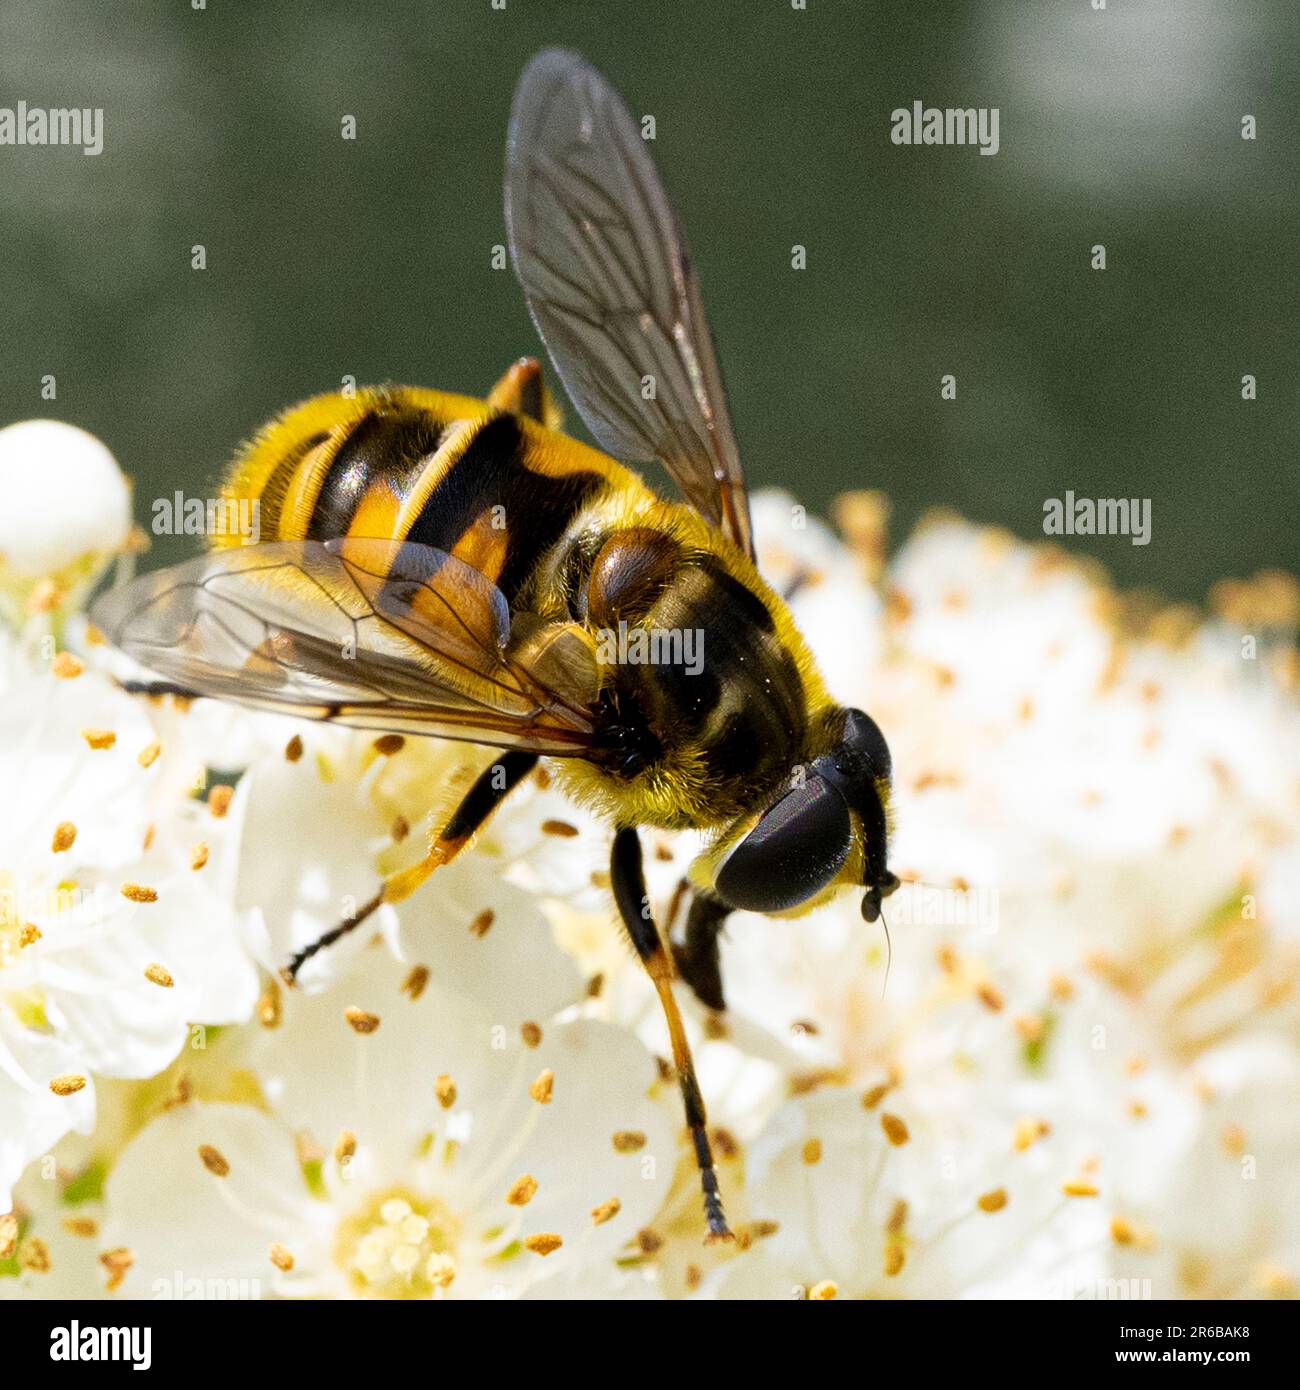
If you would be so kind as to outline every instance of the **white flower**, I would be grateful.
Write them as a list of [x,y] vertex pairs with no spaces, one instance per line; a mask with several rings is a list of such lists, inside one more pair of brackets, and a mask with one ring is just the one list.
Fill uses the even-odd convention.
[[88,1132],[95,1118],[95,1077],[150,1077],[169,1063],[195,1024],[227,1023],[247,1016],[256,993],[256,972],[237,939],[234,916],[220,882],[224,828],[175,784],[173,757],[155,751],[159,740],[146,708],[65,653],[45,670],[32,669],[6,642],[0,650],[0,780],[7,793],[0,815],[0,1113],[0,1213],[9,1211],[11,1186],[27,1164],[69,1131]]
[[[613,1287],[620,1281],[615,1261],[658,1208],[676,1163],[674,1111],[649,1093],[661,1089],[653,1061],[629,1034],[596,1022],[543,1020],[523,1030],[503,1013],[410,972],[382,950],[362,952],[329,994],[286,996],[283,1023],[248,1041],[246,1065],[257,1085],[258,1105],[191,1102],[173,1107],[153,1120],[121,1153],[106,1186],[107,1241],[132,1253],[123,1293],[138,1296],[169,1290],[178,1277],[198,1291],[221,1285],[255,1295],[407,1298],[518,1296],[554,1276],[564,1289]],[[635,1151],[622,1151],[612,1142],[617,1133],[636,1135]],[[473,949],[449,938],[451,954]],[[647,1293],[634,1279],[628,1296]]]
[[106,445],[87,432],[61,421],[27,420],[0,429],[0,489],[6,501],[0,511],[0,607],[20,622],[36,584],[43,580],[53,585],[59,601],[75,601],[86,594],[109,557],[124,547],[132,525],[130,487]]

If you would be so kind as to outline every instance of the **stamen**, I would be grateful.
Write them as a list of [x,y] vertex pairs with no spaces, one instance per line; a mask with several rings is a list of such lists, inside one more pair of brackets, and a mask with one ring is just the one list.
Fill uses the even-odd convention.
[[978,1208],[987,1213],[993,1213],[1001,1210],[1008,1205],[1008,1194],[1004,1188],[997,1188],[982,1194],[977,1201]]
[[346,1129],[341,1131],[336,1141],[333,1152],[336,1161],[342,1163],[352,1158],[356,1154],[357,1140],[355,1132],[351,1130]]
[[474,918],[469,927],[471,934],[478,938],[485,936],[495,920],[495,911],[491,908],[485,908]]
[[811,1287],[808,1291],[808,1300],[813,1301],[827,1301],[835,1299],[838,1293],[838,1285],[832,1280],[822,1280]]
[[66,821],[60,823],[56,828],[52,837],[51,850],[56,853],[64,852],[71,848],[77,838],[77,828],[73,823]]
[[401,734],[389,733],[380,736],[374,740],[372,746],[375,752],[383,756],[392,756],[404,748],[406,740]]
[[61,679],[71,679],[80,675],[84,669],[83,664],[73,653],[65,650],[56,654],[51,664],[51,673]]
[[99,1262],[106,1272],[107,1278],[105,1286],[108,1292],[114,1292],[122,1283],[135,1261],[134,1255],[127,1247],[119,1247],[100,1253]]
[[268,980],[266,987],[257,1002],[257,1016],[260,1024],[265,1028],[276,1028],[281,1023],[283,1014],[282,994],[278,984],[273,978]]
[[579,835],[579,829],[566,821],[556,819],[547,819],[542,822],[541,829],[544,834],[551,836],[563,838],[573,838]]
[[211,788],[208,798],[208,805],[210,813],[214,818],[221,819],[227,815],[233,796],[234,790],[232,786],[225,784],[216,784]]
[[122,885],[121,892],[124,897],[131,901],[141,904],[155,903],[158,899],[157,890],[149,886],[129,882]]
[[513,1206],[523,1206],[528,1204],[535,1195],[538,1189],[537,1180],[530,1174],[523,1174],[511,1186],[506,1196],[506,1202]]
[[664,1245],[664,1238],[650,1228],[643,1228],[637,1232],[636,1240],[642,1255],[651,1256],[658,1252]]
[[879,1084],[867,1090],[862,1097],[862,1106],[868,1110],[874,1109],[887,1094],[891,1088],[889,1084]]
[[880,1119],[881,1127],[888,1141],[897,1148],[906,1144],[910,1138],[910,1133],[906,1124],[899,1116],[887,1112],[882,1114]]
[[1098,1196],[1100,1190],[1096,1184],[1082,1180],[1071,1180],[1062,1184],[1062,1193],[1069,1197],[1094,1198]]
[[23,1269],[32,1273],[48,1273],[52,1267],[49,1247],[43,1239],[35,1236],[28,1236],[22,1240],[18,1248],[18,1262]]
[[591,1210],[591,1216],[594,1224],[598,1226],[606,1223],[619,1213],[621,1209],[621,1202],[619,1198],[612,1197]]
[[1040,1139],[1050,1133],[1050,1124],[1044,1120],[1027,1117],[1023,1117],[1016,1122],[1013,1134],[1013,1146],[1016,1151],[1024,1152]]
[[91,749],[101,751],[113,748],[116,741],[116,735],[115,731],[91,728],[81,730],[82,737]]
[[137,761],[141,768],[148,769],[161,754],[161,745],[157,740],[149,744],[137,754]]
[[165,988],[173,988],[174,980],[172,976],[161,964],[154,962],[147,966],[144,971],[144,976],[152,983]]
[[228,1161],[222,1153],[214,1146],[207,1144],[199,1145],[197,1152],[205,1168],[216,1177],[225,1178],[230,1172],[230,1166]]
[[366,1035],[373,1034],[380,1025],[380,1017],[364,1010],[357,1006],[350,1006],[344,1010],[344,1018],[357,1034]]
[[16,1247],[19,1228],[18,1216],[12,1212],[0,1215],[0,1259],[7,1259],[11,1257]]
[[303,741],[300,735],[295,733],[286,744],[284,751],[284,756],[286,760],[292,763],[299,761],[303,753]]
[[643,1132],[633,1131],[617,1131],[612,1137],[612,1141],[615,1151],[625,1155],[637,1152],[643,1148],[647,1141],[647,1137]]
[[427,966],[418,963],[410,971],[400,987],[402,993],[406,994],[413,1002],[419,999],[425,988],[430,977],[430,972]]
[[436,1078],[434,1089],[440,1104],[445,1109],[449,1109],[454,1105],[457,1098],[457,1088],[450,1075],[443,1073]]
[[94,1238],[98,1232],[98,1225],[93,1219],[82,1217],[65,1217],[61,1223],[64,1230],[71,1235],[83,1238]]
[[49,1083],[49,1089],[55,1094],[61,1097],[69,1096],[78,1092],[84,1088],[87,1083],[86,1076],[78,1074],[64,1074],[53,1078]]
[[529,1093],[533,1100],[540,1104],[550,1104],[553,1094],[554,1072],[548,1068],[543,1070],[529,1088]]
[[390,829],[390,835],[395,843],[402,843],[410,834],[410,823],[403,815],[398,814],[395,818]]
[[197,871],[203,868],[209,860],[209,846],[204,842],[200,841],[192,847],[190,857],[190,867],[192,871]]
[[543,1257],[547,1256],[560,1248],[563,1243],[561,1236],[555,1233],[539,1233],[526,1236],[522,1242],[527,1249]]
[[527,1048],[534,1049],[541,1044],[543,1035],[542,1030],[536,1022],[526,1020],[521,1026],[521,1038]]
[[802,1160],[806,1165],[813,1166],[820,1162],[822,1155],[822,1144],[819,1138],[810,1138],[802,1145]]
[[277,1242],[270,1245],[269,1252],[269,1257],[272,1264],[278,1269],[284,1272],[290,1272],[294,1266],[294,1256],[284,1245]]

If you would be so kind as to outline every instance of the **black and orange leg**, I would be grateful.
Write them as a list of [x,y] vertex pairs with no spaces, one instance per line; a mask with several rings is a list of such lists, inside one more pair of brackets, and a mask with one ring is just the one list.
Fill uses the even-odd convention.
[[353,931],[369,918],[382,904],[399,902],[420,887],[438,867],[450,862],[470,840],[513,789],[529,774],[538,762],[537,754],[511,751],[503,754],[481,773],[442,828],[432,839],[427,855],[417,863],[386,878],[378,892],[354,914],[296,953],[280,973],[286,983],[292,985],[305,962]]
[[486,398],[489,405],[512,413],[526,416],[540,423],[544,423],[546,403],[540,364],[536,358],[524,357],[512,364]]
[[622,921],[658,995],[666,1019],[688,1125],[701,1178],[705,1213],[711,1239],[730,1239],[707,1131],[707,1116],[695,1074],[693,1060],[672,988],[674,973],[672,959],[661,938],[651,912],[645,885],[641,844],[635,827],[624,827],[615,834],[611,859],[612,888]]
[[704,1006],[719,1012],[726,1010],[720,967],[718,937],[732,909],[713,895],[695,889],[691,899],[682,943],[672,948],[678,972]]

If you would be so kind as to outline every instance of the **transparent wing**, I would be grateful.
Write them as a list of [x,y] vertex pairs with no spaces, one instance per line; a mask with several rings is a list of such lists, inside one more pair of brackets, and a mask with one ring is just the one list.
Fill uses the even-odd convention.
[[158,676],[196,693],[299,716],[362,727],[434,735],[555,755],[582,754],[592,745],[591,707],[600,681],[594,654],[578,629],[520,614],[512,621],[503,596],[481,573],[446,552],[413,543],[347,538],[342,540],[285,542],[229,548],[147,575],[100,598],[91,618],[115,645]]
[[[515,94],[508,142],[505,202],[511,253],[534,320],[568,393],[602,449],[624,460],[661,459],[691,505],[752,556],[752,534],[742,468],[698,286],[676,217],[640,134],[618,94],[597,71],[574,53],[552,48],[537,55],[525,68]],[[645,399],[643,377],[655,380],[653,399]]]

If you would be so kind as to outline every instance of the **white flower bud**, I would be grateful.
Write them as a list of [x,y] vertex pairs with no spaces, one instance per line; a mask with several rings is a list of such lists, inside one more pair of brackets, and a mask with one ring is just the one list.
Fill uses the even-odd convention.
[[0,568],[19,579],[54,575],[89,556],[110,554],[124,546],[132,526],[130,487],[109,449],[90,433],[64,422],[37,419],[24,421],[0,429],[0,497]]

